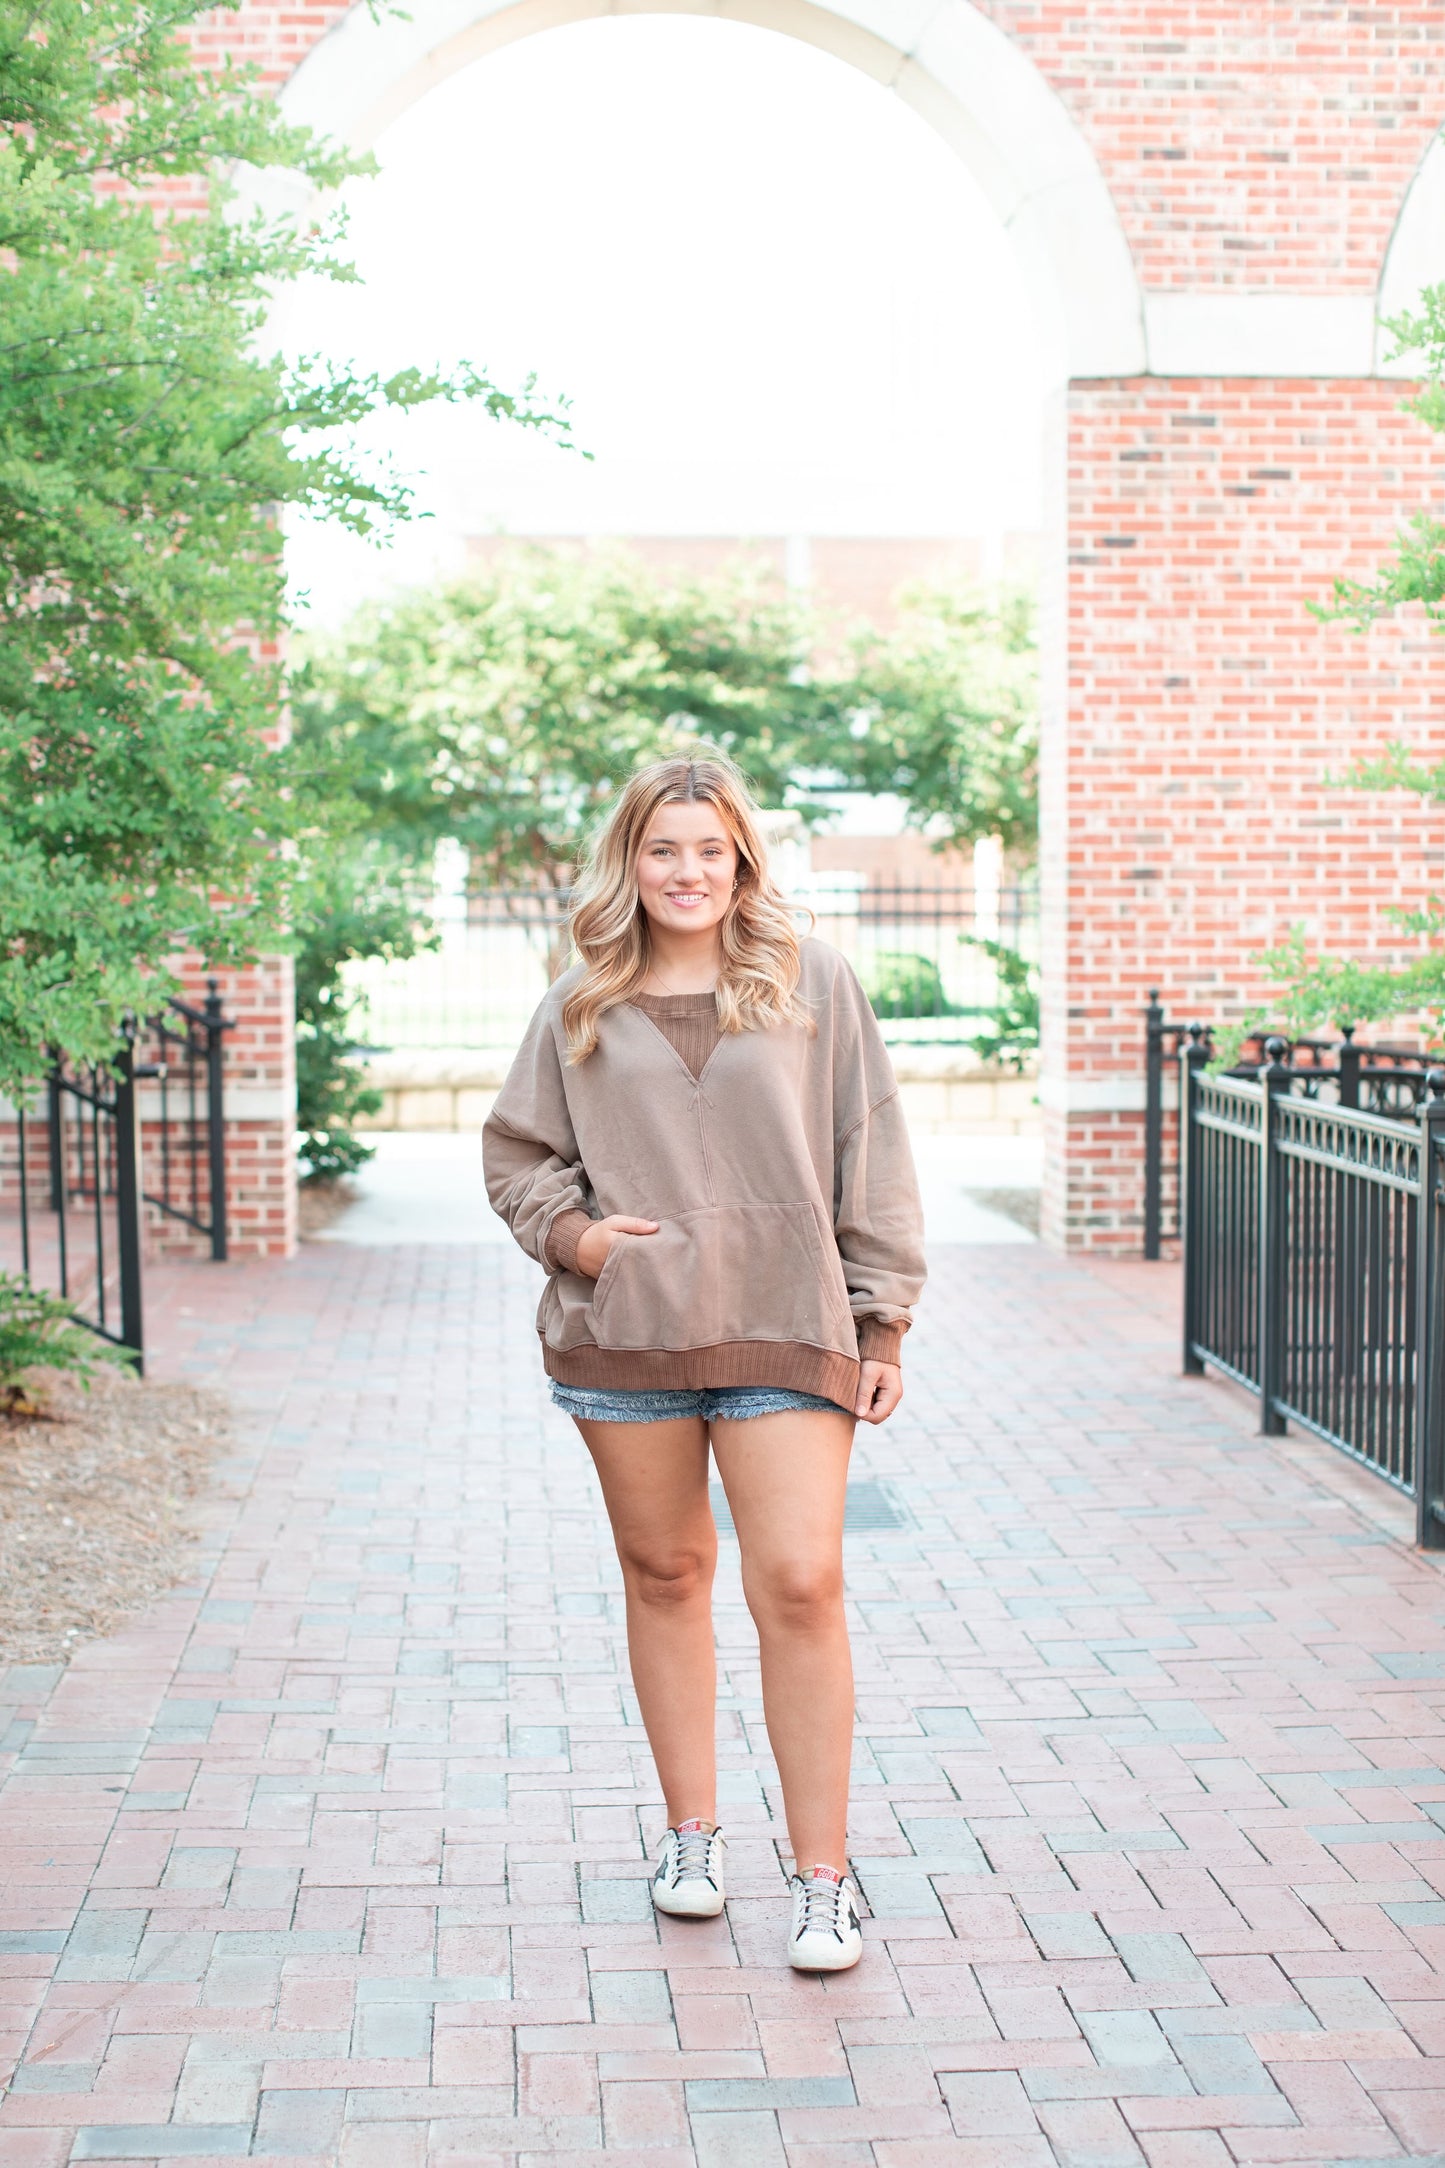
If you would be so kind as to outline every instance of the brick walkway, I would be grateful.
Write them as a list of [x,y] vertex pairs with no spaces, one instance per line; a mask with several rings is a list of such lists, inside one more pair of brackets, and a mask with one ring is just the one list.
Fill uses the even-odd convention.
[[156,1274],[168,1368],[227,1378],[248,1415],[247,1458],[211,1519],[206,1580],[57,1676],[15,1669],[4,1682],[0,2043],[20,2064],[0,2111],[0,2168],[83,2161],[260,2160],[367,2168],[517,2168],[543,2161],[713,2168],[1226,2168],[1229,2162],[1445,2161],[1445,1612],[1440,1571],[1393,1540],[1394,1501],[1323,1448],[1258,1442],[1244,1401],[1174,1375],[1168,1268],[1084,1272],[1031,1249],[943,1250],[911,1355],[907,1411],[859,1455],[912,1515],[906,1531],[849,1539],[860,1696],[854,1856],[875,1919],[863,1967],[832,1985],[792,1977],[779,1963],[785,1907],[752,1641],[730,1559],[720,1581],[725,1782],[734,1894],[725,1922],[656,1925],[645,1895],[647,1848],[660,1825],[642,1737],[622,1674],[618,1580],[582,1450],[544,1403],[531,1344],[532,1271],[507,1249],[311,1247],[295,1265]]

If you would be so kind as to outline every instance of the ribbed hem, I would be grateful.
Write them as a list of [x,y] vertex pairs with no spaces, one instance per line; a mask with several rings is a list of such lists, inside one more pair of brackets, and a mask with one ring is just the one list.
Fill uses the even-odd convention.
[[897,1366],[901,1364],[903,1336],[909,1328],[906,1321],[887,1321],[872,1317],[864,1317],[857,1322],[860,1361],[876,1361]]
[[830,1400],[850,1411],[856,1406],[860,1364],[840,1353],[795,1342],[743,1341],[683,1350],[609,1350],[587,1345],[562,1352],[541,1341],[545,1373],[566,1385],[619,1390],[695,1390],[708,1387],[755,1386],[810,1393]]

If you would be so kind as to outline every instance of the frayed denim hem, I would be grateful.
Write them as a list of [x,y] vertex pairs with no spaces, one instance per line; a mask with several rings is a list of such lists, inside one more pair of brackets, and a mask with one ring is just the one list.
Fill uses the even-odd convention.
[[693,1390],[637,1391],[573,1387],[548,1379],[551,1401],[566,1414],[583,1420],[643,1423],[694,1417],[704,1420],[745,1420],[781,1412],[853,1412],[826,1398],[796,1391],[755,1387],[724,1387]]

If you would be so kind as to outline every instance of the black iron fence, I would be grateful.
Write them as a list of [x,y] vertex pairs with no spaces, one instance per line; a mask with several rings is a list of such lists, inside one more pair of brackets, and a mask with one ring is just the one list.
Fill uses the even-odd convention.
[[1179,1064],[1185,1370],[1198,1373],[1208,1363],[1259,1395],[1263,1431],[1277,1435],[1291,1421],[1347,1452],[1416,1499],[1419,1542],[1445,1548],[1445,1070],[1412,1071],[1397,1091],[1416,1103],[1384,1113],[1340,1100],[1338,1060],[1318,1069],[1319,1089],[1299,1088],[1310,1063],[1291,1063],[1286,1041],[1271,1037],[1258,1074],[1207,1074],[1207,1035],[1197,1026],[1186,1037]]
[[77,1321],[141,1359],[144,1351],[143,1228],[145,1206],[207,1237],[213,1259],[227,1256],[223,1034],[229,1029],[214,980],[201,1008],[176,999],[141,1027],[129,1022],[111,1061],[95,1067],[58,1060],[47,1075],[39,1103],[16,1108],[13,1131],[15,1167],[0,1207],[22,1273],[35,1284],[50,1287],[73,1303]]
[[[1237,1063],[1227,1073],[1234,1078],[1253,1079],[1264,1065],[1266,1040],[1282,1045],[1291,1096],[1411,1122],[1426,1095],[1426,1078],[1433,1058],[1417,1047],[1394,1042],[1356,1043],[1352,1030],[1334,1038],[1306,1036],[1293,1039],[1261,1030],[1243,1043]],[[1171,1094],[1178,1056],[1189,1043],[1198,1044],[1206,1061],[1214,1052],[1211,1026],[1168,1019],[1155,991],[1146,1010],[1143,1245],[1145,1258],[1158,1259],[1162,1243],[1179,1235],[1179,1109]]]
[[[129,1028],[111,1062],[103,1069],[57,1062],[45,1081],[42,1161],[37,1167],[33,1144],[36,1124],[23,1106],[17,1112],[21,1271],[34,1283],[49,1286],[73,1303],[76,1320],[140,1358],[144,1348],[138,1131],[135,1095],[135,1031]],[[37,1173],[43,1186],[44,1211],[37,1210]]]
[[211,980],[203,1007],[197,1008],[173,997],[164,1013],[150,1020],[148,1028],[157,1048],[155,1057],[136,1068],[136,1077],[156,1080],[159,1099],[158,1157],[159,1190],[143,1192],[145,1201],[167,1216],[210,1238],[212,1259],[223,1262],[227,1256],[224,1100],[224,1034],[232,1025],[224,1016],[216,981]]
[[[791,890],[804,924],[810,912],[818,933],[853,962],[892,1038],[963,1044],[1007,994],[991,944],[1034,961],[1037,955],[1037,901],[1031,889],[1006,885],[990,892],[969,886],[810,875]],[[348,983],[366,996],[366,1037],[379,1048],[504,1048],[515,1046],[549,983],[569,961],[567,890],[479,889],[457,904],[457,916],[438,919],[436,947],[400,962],[369,960],[348,967]]]

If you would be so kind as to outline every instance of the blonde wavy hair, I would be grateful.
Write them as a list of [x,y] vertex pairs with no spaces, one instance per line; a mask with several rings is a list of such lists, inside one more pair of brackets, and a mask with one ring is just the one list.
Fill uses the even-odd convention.
[[718,749],[701,744],[691,751],[651,763],[633,774],[595,836],[574,891],[570,920],[571,938],[585,972],[562,1007],[569,1066],[584,1062],[596,1048],[601,1017],[639,991],[651,964],[648,922],[639,897],[636,860],[653,816],[663,805],[708,803],[715,807],[738,852],[737,883],[720,928],[722,962],[716,989],[720,1028],[730,1034],[792,1022],[816,1029],[797,993],[801,969],[799,934],[782,896],[769,876],[757,805],[739,768]]

